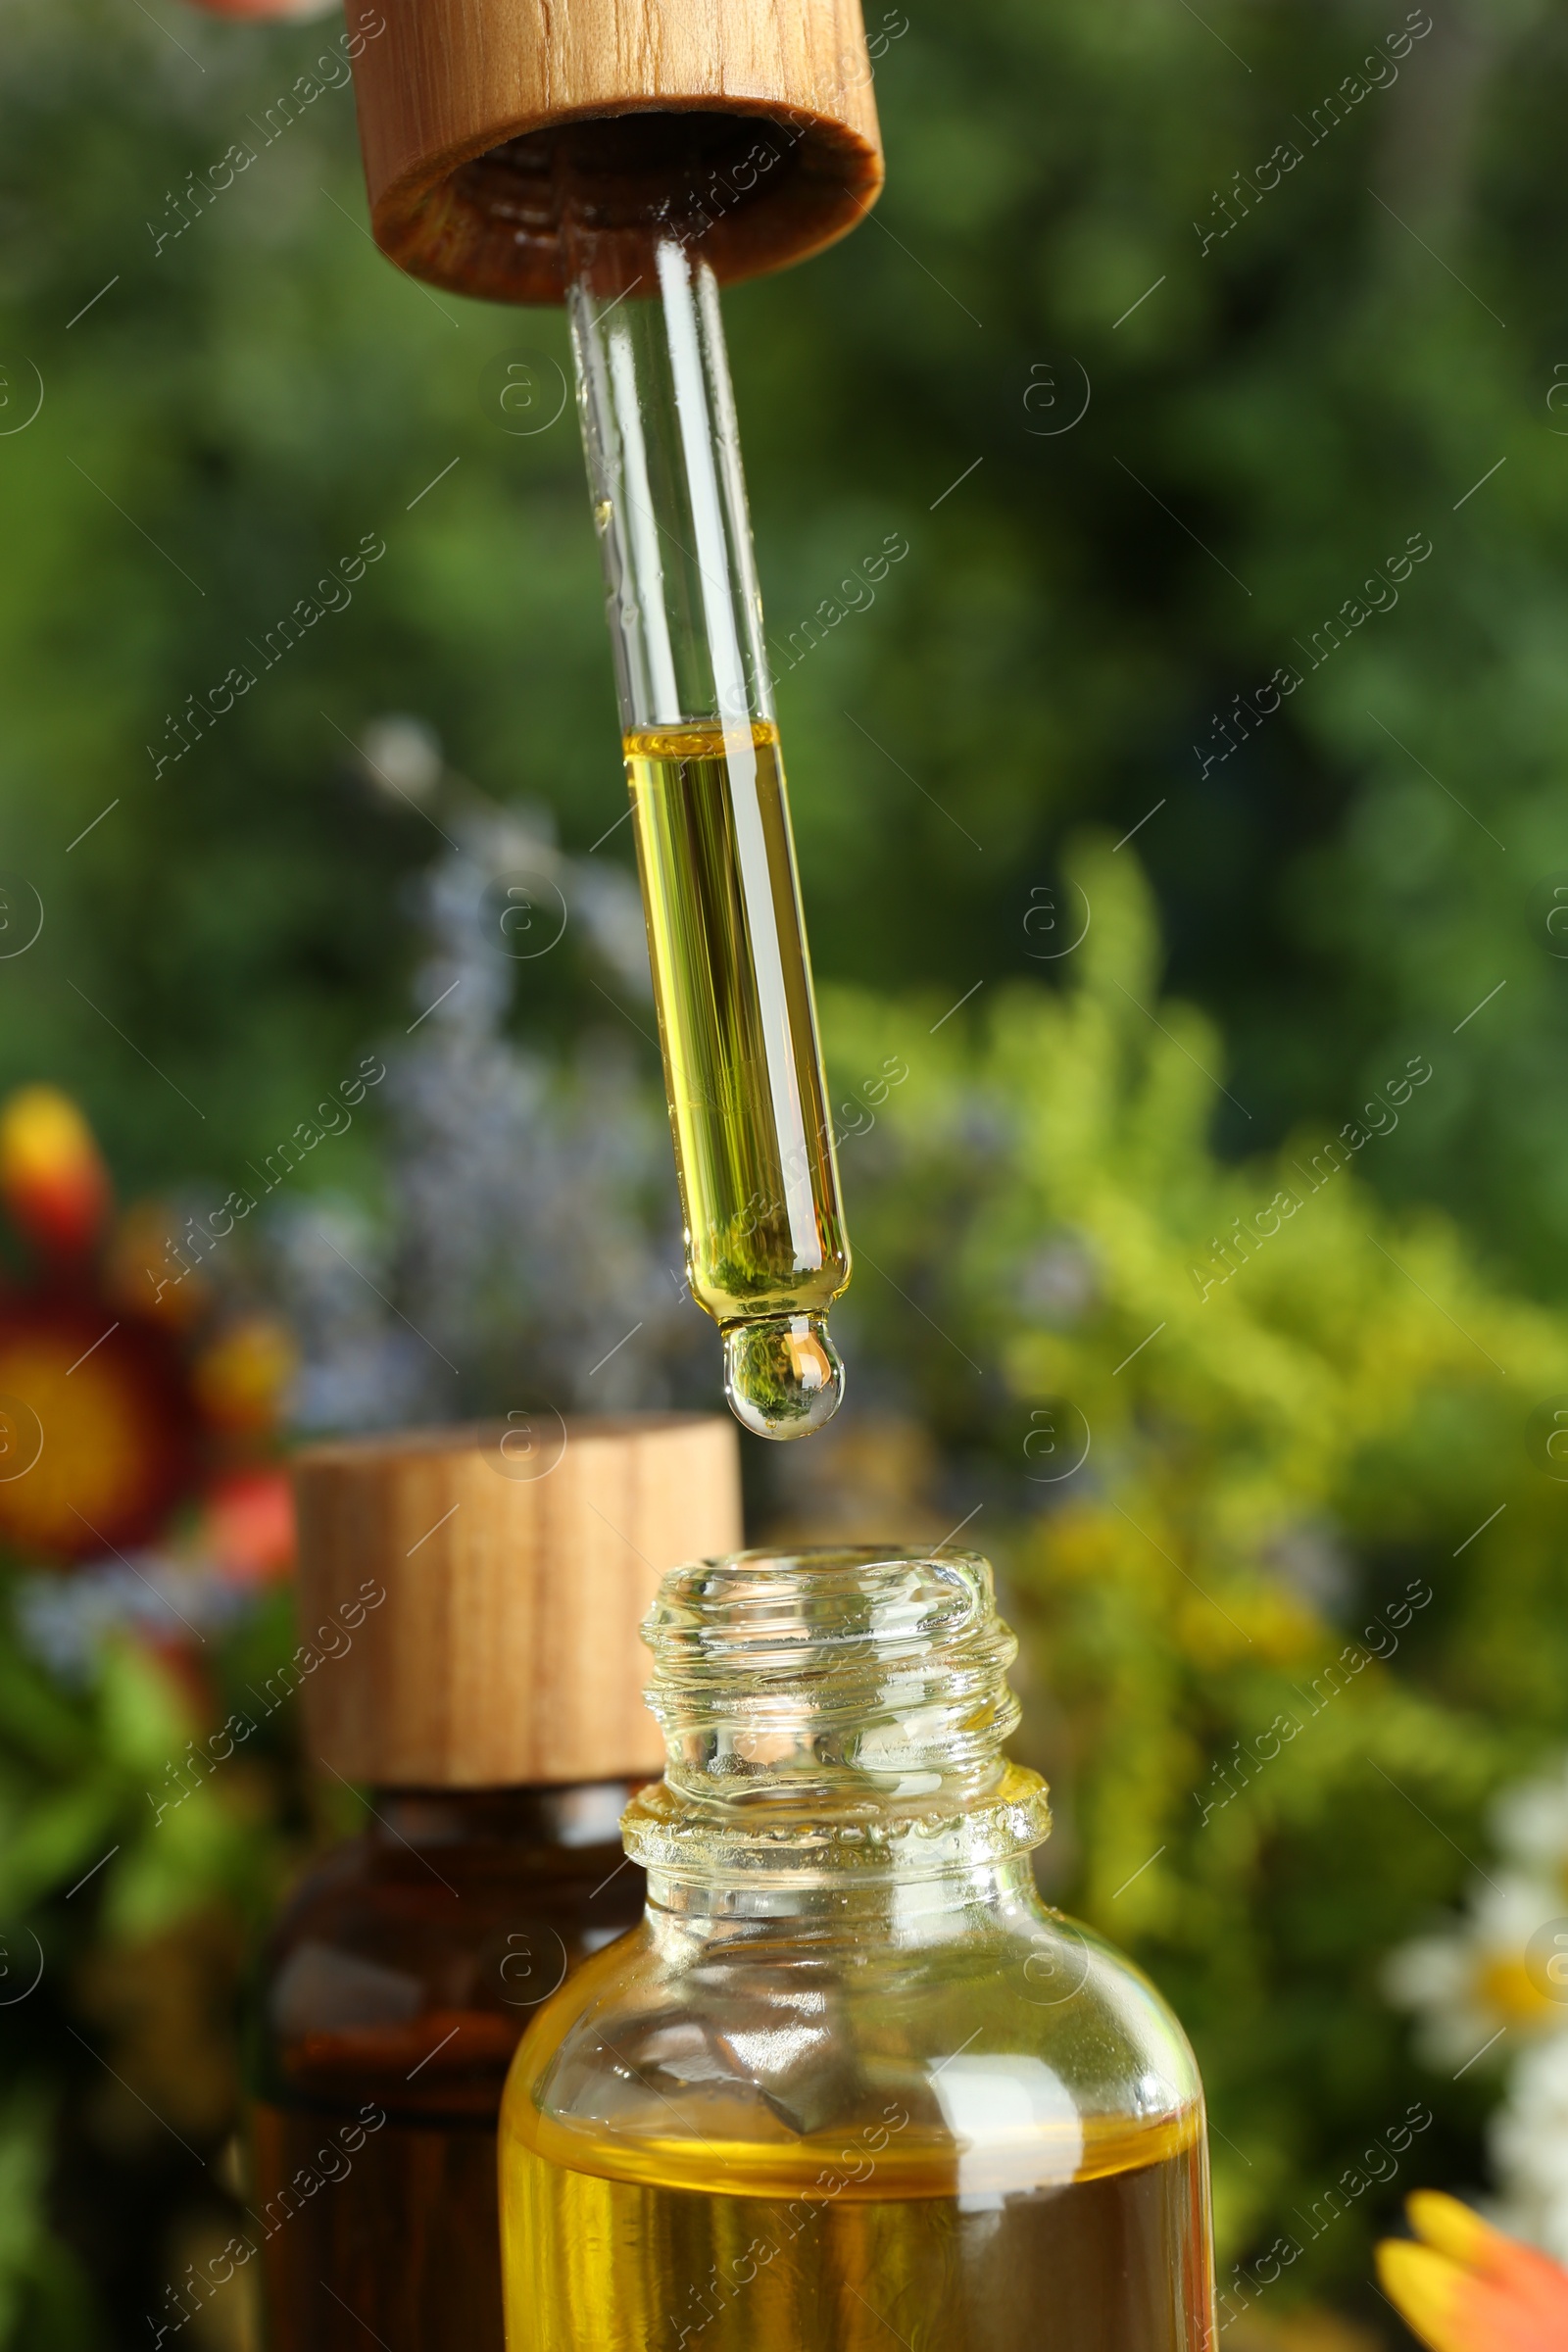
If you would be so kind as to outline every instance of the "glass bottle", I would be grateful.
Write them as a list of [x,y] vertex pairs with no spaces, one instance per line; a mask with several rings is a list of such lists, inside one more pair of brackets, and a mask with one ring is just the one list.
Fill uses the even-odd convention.
[[304,1734],[306,1754],[339,1783],[367,1788],[364,1832],[315,1865],[284,1910],[263,1960],[250,2017],[247,2219],[229,2259],[257,2263],[271,2352],[336,2352],[362,2342],[391,2352],[504,2352],[495,2136],[507,2066],[528,2019],[578,1964],[625,1931],[641,1911],[641,1873],[620,1852],[616,1821],[633,1788],[657,1770],[662,1742],[642,1699],[639,1627],[664,1565],[740,1532],[734,1424],[712,1416],[636,1414],[598,1420],[514,1415],[499,1433],[447,1429],[312,1447],[297,1458]]
[[252,2215],[260,2245],[273,2341],[281,2352],[338,2352],[356,2322],[395,2352],[502,2352],[495,2128],[508,2064],[532,2009],[582,1960],[633,1925],[641,1909],[641,1873],[623,1865],[616,1825],[633,1784],[608,1781],[558,1788],[372,1790],[367,1832],[324,1857],[296,1890],[269,1943],[259,2000],[251,2107]]
[[989,1565],[965,1551],[903,1554],[863,1550],[736,1554],[670,1573],[649,1625],[667,1776],[635,1797],[623,1824],[628,1854],[648,1870],[648,1912],[638,1932],[588,1963],[537,2015],[513,2063],[502,2114],[502,2210],[508,2352],[1200,2352],[1213,2340],[1204,2112],[1197,2068],[1182,2031],[1152,1986],[1115,1950],[1042,1903],[1028,1858],[1050,1830],[1044,1784],[1000,1753],[1018,1712],[1004,1676],[1017,1645],[996,1616]]

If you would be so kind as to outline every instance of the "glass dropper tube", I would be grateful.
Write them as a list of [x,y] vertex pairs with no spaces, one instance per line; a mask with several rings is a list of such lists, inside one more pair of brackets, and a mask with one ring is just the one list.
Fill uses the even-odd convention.
[[602,556],[668,1104],[681,1196],[690,1292],[722,1332],[726,1396],[743,1426],[771,1439],[796,1438],[820,1428],[839,1405],[845,1375],[825,1316],[851,1276],[785,787],[716,280],[688,238],[666,225],[596,234],[582,201],[569,195],[561,212],[573,276],[569,301],[580,413]]

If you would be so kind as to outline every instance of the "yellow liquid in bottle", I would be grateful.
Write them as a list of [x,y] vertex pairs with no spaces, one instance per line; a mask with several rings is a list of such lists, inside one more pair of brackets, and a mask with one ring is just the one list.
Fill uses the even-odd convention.
[[805,1435],[828,1420],[842,1394],[843,1369],[826,1331],[826,1309],[850,1280],[851,1261],[840,1203],[777,732],[770,722],[748,720],[727,728],[716,721],[636,731],[624,739],[664,1070],[685,1223],[690,1290],[724,1335],[726,1388],[739,1419],[758,1434],[777,1438]]
[[1197,2109],[1145,2126],[1086,2124],[1080,2161],[1061,2185],[1008,2191],[985,2163],[967,2188],[953,2142],[919,2134],[895,2099],[870,2129],[765,2144],[637,2139],[545,2124],[515,2089],[503,2112],[501,2171],[509,2352],[1204,2352],[1216,2340],[1206,2236],[1207,2185],[1201,2120]]

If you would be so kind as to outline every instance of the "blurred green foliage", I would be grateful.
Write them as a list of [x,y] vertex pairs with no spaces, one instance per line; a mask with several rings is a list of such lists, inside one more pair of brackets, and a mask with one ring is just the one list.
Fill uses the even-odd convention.
[[[1370,2142],[1422,2101],[1437,2113],[1396,2186],[1481,2177],[1474,2125],[1494,2093],[1485,2072],[1453,2087],[1421,2072],[1377,1988],[1381,1957],[1484,1853],[1484,1800],[1560,1738],[1568,1650],[1568,1502],[1530,1409],[1568,1395],[1568,1322],[1489,1285],[1441,1214],[1384,1210],[1349,1155],[1307,1127],[1269,1158],[1227,1168],[1205,1143],[1223,1069],[1221,1042],[1201,1015],[1158,995],[1157,939],[1141,874],[1106,839],[1079,845],[1066,873],[1095,910],[1062,993],[1016,985],[980,1016],[942,1020],[942,998],[828,994],[826,1027],[840,1075],[908,1062],[869,1131],[842,1151],[859,1262],[847,1355],[884,1368],[881,1400],[936,1434],[971,1509],[964,1539],[997,1553],[1025,1648],[1034,1754],[1054,1783],[1059,1850],[1045,1857],[1056,1895],[1138,1955],[1173,2000],[1197,2043],[1211,2103],[1222,2271],[1285,2230],[1303,2245],[1282,2295],[1357,2288],[1369,2275],[1368,2233],[1395,2218],[1388,2187],[1334,2222],[1301,2223]],[[1402,1115],[1418,1125],[1447,1064],[1437,1053]]]
[[[1394,58],[1409,9],[1232,0],[1199,16],[1157,0],[1013,0],[891,12],[877,74],[891,182],[874,221],[808,268],[734,291],[727,306],[770,628],[780,646],[890,529],[911,546],[877,597],[783,677],[780,692],[818,973],[877,985],[1024,971],[1024,916],[1070,824],[1091,813],[1138,836],[1159,897],[1178,985],[1223,1023],[1235,1071],[1222,1147],[1250,1151],[1343,1102],[1506,982],[1461,1036],[1420,1150],[1396,1137],[1374,1179],[1391,1198],[1439,1197],[1515,1266],[1555,1287],[1568,1226],[1568,971],[1548,951],[1538,887],[1568,862],[1561,662],[1568,464],[1548,397],[1568,353],[1556,127],[1568,97],[1568,11],[1545,0],[1465,0]],[[375,710],[411,707],[440,726],[456,763],[495,793],[544,800],[581,850],[620,813],[612,699],[571,413],[520,439],[489,420],[482,382],[497,354],[532,350],[545,386],[568,358],[559,314],[500,312],[401,281],[368,240],[348,91],[329,88],[268,145],[258,125],[335,27],[250,28],[111,0],[20,0],[6,15],[5,415],[42,414],[1,441],[4,855],[44,897],[44,937],[8,968],[0,1078],[39,1072],[76,1083],[134,1179],[231,1171],[292,1124],[345,1049],[403,1004],[396,880],[434,844],[418,813],[373,808],[344,781],[345,740]],[[388,556],[178,763],[153,774],[169,715],[208,689],[368,530]],[[1433,556],[1314,671],[1312,637],[1415,532]],[[1290,662],[1305,682],[1223,760],[1213,722]],[[171,196],[241,138],[258,159],[175,238]],[[536,1018],[586,1019],[539,971]],[[1383,85],[1323,111],[1368,53]],[[1287,141],[1301,158],[1270,190],[1263,165]]]
[[[258,1927],[279,1892],[290,1845],[288,1781],[279,1746],[204,1781],[189,1752],[215,1694],[226,1699],[256,1656],[281,1650],[292,1612],[276,1603],[225,1648],[206,1696],[143,1646],[111,1641],[85,1680],[58,1680],[17,1644],[8,1580],[0,1669],[0,1999],[9,2014],[0,2069],[0,2342],[64,2351],[143,2337],[169,2260],[166,2214],[219,2201],[208,2168],[233,2128],[234,2086],[227,2048],[241,1935]],[[49,2223],[50,2207],[92,2251],[97,2287],[124,2300],[110,2316],[88,2290],[78,2260]],[[74,2171],[48,2194],[62,2144],[72,2152]]]
[[[1568,1386],[1568,1333],[1502,1284],[1556,1298],[1568,1227],[1568,975],[1545,922],[1567,858],[1563,413],[1547,405],[1568,356],[1558,129],[1568,98],[1565,0],[1462,0],[1316,133],[1325,98],[1419,11],[1363,0],[1003,0],[986,10],[910,0],[877,64],[891,183],[875,220],[820,261],[726,300],[769,625],[780,646],[890,530],[910,556],[779,683],[801,857],[839,1079],[904,1055],[911,1073],[844,1154],[859,1265],[846,1322],[861,1389],[935,1432],[958,1511],[983,1501],[1028,1640],[1033,1739],[1058,1788],[1057,1886],[1152,1967],[1194,2029],[1214,2097],[1225,2262],[1242,2258],[1416,2096],[1440,2107],[1423,2176],[1472,2180],[1485,2082],[1419,2079],[1374,1990],[1377,1955],[1461,1881],[1486,1791],[1562,1732],[1562,1494],[1529,1459],[1529,1414]],[[368,716],[412,709],[489,793],[545,804],[579,854],[622,811],[609,662],[572,416],[514,439],[486,413],[486,368],[523,350],[547,386],[568,362],[559,316],[502,314],[401,281],[369,244],[347,91],[329,88],[270,143],[256,123],[338,29],[209,24],[168,0],[18,0],[5,12],[0,138],[9,168],[0,254],[0,862],[43,901],[38,944],[0,965],[0,1085],[41,1075],[82,1098],[129,1193],[176,1179],[236,1183],[370,1039],[407,1025],[406,882],[439,845],[418,809],[369,798],[348,755]],[[255,1917],[301,1824],[286,1758],[146,1832],[144,1792],[195,1722],[145,1666],[118,1654],[74,1696],[8,1665],[0,1682],[0,1915],[57,1951],[0,2117],[0,2331],[31,2346],[102,2340],[59,2249],[39,2230],[46,2136],[87,2098],[80,1973],[207,1916]],[[253,693],[176,762],[167,728],[368,532],[388,551]],[[1222,1284],[1214,1251],[1414,1057],[1432,1080]],[[1325,1669],[1414,1578],[1433,1591],[1397,1644],[1311,1712]],[[518,1028],[542,1040],[613,1016],[545,961],[519,994]],[[1320,633],[1413,533],[1433,551],[1387,598],[1325,658]],[[1291,2276],[1339,2292],[1363,2277],[1368,2198]],[[175,239],[172,194],[241,138],[259,159]],[[1075,901],[1062,848],[1087,819],[1108,829],[1071,867],[1094,919],[1073,956],[1037,961]],[[334,1153],[330,1182],[377,1194],[374,1127],[364,1119]],[[1092,1433],[1082,1473],[1042,1478],[1065,1396]],[[1215,725],[1288,663],[1302,681],[1275,712]],[[1302,1730],[1264,1765],[1256,1741],[1294,1708]],[[96,1887],[67,1891],[119,1839]],[[1282,141],[1300,161],[1262,187]]]

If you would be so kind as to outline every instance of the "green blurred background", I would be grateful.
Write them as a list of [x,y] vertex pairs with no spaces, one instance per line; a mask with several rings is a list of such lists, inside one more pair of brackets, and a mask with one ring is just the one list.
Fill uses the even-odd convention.
[[[1568,851],[1568,5],[1506,0],[1409,10],[1345,0],[914,0],[872,20],[890,184],[873,221],[810,266],[730,293],[726,312],[814,959],[836,1089],[901,1058],[911,1072],[842,1154],[860,1270],[842,1318],[855,1400],[821,1450],[748,1466],[757,1527],[967,1536],[997,1555],[1025,1642],[1026,1747],[1057,1787],[1050,1886],[1139,1954],[1192,2028],[1213,2097],[1222,2276],[1251,2264],[1415,2100],[1436,2116],[1395,2183],[1373,2185],[1228,2332],[1231,2345],[1404,2342],[1370,2281],[1369,2241],[1411,2184],[1482,2185],[1504,2051],[1456,2080],[1423,2066],[1380,1988],[1386,1954],[1469,1885],[1494,1794],[1568,1740],[1563,1495],[1539,1433],[1568,1379],[1568,969],[1550,920]],[[562,316],[498,312],[400,279],[369,241],[349,89],[325,86],[270,144],[259,124],[340,28],[221,25],[161,0],[12,0],[0,24],[0,864],[43,932],[0,967],[0,1089],[46,1079],[87,1110],[124,1194],[220,1201],[363,1054],[418,1052],[444,836],[518,822],[577,878],[629,870],[611,668],[574,421]],[[8,2013],[9,2135],[0,2170],[0,2322],[19,2345],[136,2343],[207,2197],[91,2106],[110,1976],[172,1936],[212,2014],[168,2032],[217,2071],[191,2136],[207,2162],[232,2131],[226,2017],[241,1936],[322,1824],[285,1750],[155,1887],[121,1882],[168,1692],[59,1685],[21,1643],[5,1668],[0,1907],[61,1956],[32,2006]],[[646,1007],[572,924],[560,954],[518,965],[483,1035],[536,1074],[558,1187],[611,1136],[637,1138],[603,1198],[651,1263],[674,1214]],[[449,1112],[405,1083],[297,1176],[438,1320],[455,1279],[413,1208]],[[1251,1742],[1412,1582],[1431,1590],[1408,1631],[1215,1817],[1214,1765]],[[170,726],[368,533],[386,554],[182,759]],[[717,1399],[717,1346],[674,1297],[619,1400]],[[506,1406],[524,1372],[492,1330],[451,1395],[407,1389],[421,1412]],[[174,234],[176,193],[240,139],[258,160]],[[162,2180],[136,2248],[101,2225],[137,2163]],[[125,1848],[88,1920],[64,1892],[123,1816]],[[506,430],[495,385],[520,354],[540,429]],[[908,545],[863,611],[840,585],[894,533]],[[1294,1184],[1300,1213],[1221,1257],[1224,1235]],[[1414,1059],[1432,1071],[1395,1118],[1360,1108]],[[1075,1410],[1093,1443],[1072,1476],[1039,1473]],[[245,1279],[300,1321],[299,1296],[259,1248]],[[133,2096],[181,2074],[124,2043]],[[416,746],[389,792],[356,747]],[[1292,1177],[1348,1126],[1353,1169]],[[604,1274],[590,1219],[565,1269],[585,1289]],[[545,1355],[571,1314],[530,1294]],[[592,1401],[565,1340],[553,1394]]]

